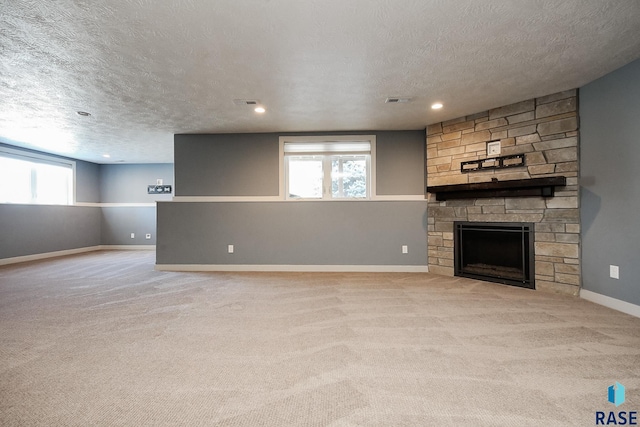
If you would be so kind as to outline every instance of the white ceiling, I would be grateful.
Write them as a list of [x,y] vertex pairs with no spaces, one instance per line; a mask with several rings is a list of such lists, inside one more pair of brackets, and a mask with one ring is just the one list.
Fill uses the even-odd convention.
[[[95,2],[88,0],[3,0],[0,25],[0,141],[100,163],[123,161],[138,163],[173,162],[173,133],[278,132],[423,129],[426,125],[535,97],[581,86],[640,57],[640,0],[112,0]],[[268,112],[258,116],[251,107],[234,105],[234,99],[259,99]],[[386,97],[412,97],[410,104],[384,104]],[[437,113],[429,108],[435,100],[446,106]],[[77,115],[78,110],[91,112],[90,118]]]

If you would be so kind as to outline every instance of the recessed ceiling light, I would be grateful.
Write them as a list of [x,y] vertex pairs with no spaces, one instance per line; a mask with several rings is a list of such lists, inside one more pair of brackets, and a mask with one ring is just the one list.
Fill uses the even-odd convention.
[[266,111],[265,108],[261,107],[256,107],[254,110],[255,112],[260,113],[264,113]]
[[440,109],[444,106],[443,105],[442,103],[436,103],[432,104],[431,108],[434,109]]
[[77,113],[78,115],[86,117],[91,116],[91,114],[87,112],[83,111],[77,111]]
[[109,158],[112,157],[108,154],[103,154],[102,156],[105,158]]

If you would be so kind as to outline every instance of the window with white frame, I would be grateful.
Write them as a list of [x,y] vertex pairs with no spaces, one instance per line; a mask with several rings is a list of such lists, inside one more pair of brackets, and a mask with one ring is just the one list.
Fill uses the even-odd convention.
[[286,199],[311,199],[322,200],[369,199],[372,193],[371,174],[372,155],[375,141],[373,137],[299,137],[283,140],[284,175]]
[[75,162],[27,152],[0,147],[0,203],[41,204],[54,204],[69,205],[74,203],[74,180]]

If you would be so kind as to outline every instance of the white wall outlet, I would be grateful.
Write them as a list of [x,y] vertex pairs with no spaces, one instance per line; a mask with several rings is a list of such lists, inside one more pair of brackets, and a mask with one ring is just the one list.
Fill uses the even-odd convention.
[[130,236],[131,239],[134,239],[135,237],[135,233],[131,233]]
[[234,245],[230,245],[232,244],[228,245],[228,253],[234,253]]
[[163,179],[157,179],[156,181],[156,185],[163,185]]
[[619,266],[611,265],[610,266],[610,277],[615,279],[619,279]]
[[151,239],[151,234],[149,233],[148,232],[145,236],[146,239]]
[[406,245],[402,245],[402,253],[404,254],[408,254],[408,246]]

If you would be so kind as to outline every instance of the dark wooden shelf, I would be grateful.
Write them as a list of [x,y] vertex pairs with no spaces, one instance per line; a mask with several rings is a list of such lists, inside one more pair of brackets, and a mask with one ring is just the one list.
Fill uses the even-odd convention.
[[441,201],[453,199],[485,198],[504,197],[553,197],[555,192],[555,186],[566,186],[566,177],[562,176],[555,177],[538,178],[504,181],[497,181],[477,183],[434,186],[427,186],[427,192],[436,194],[436,200]]

